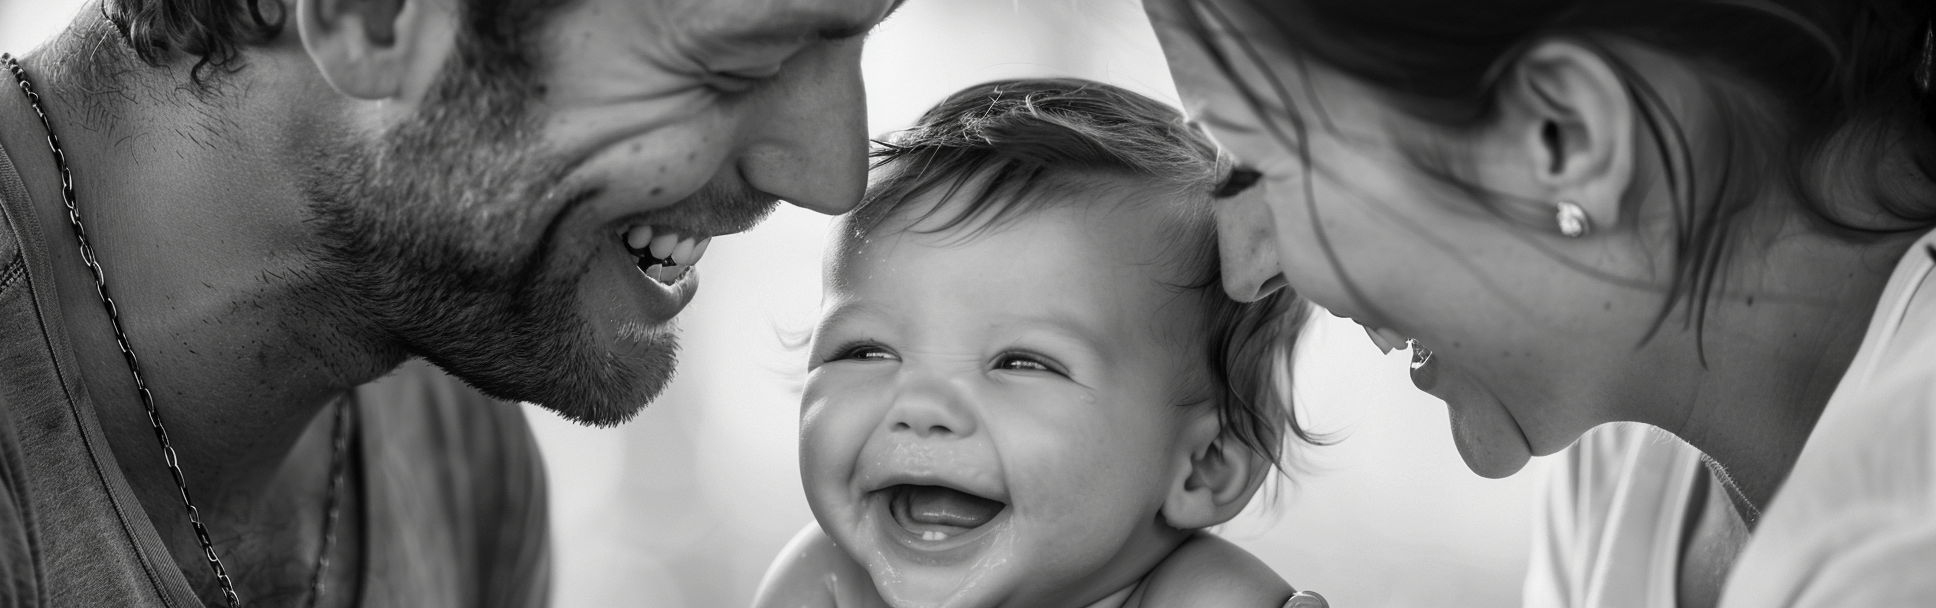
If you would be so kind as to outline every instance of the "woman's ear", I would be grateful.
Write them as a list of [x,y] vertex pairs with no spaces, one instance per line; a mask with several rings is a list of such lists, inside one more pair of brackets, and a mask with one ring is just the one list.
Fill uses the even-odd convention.
[[448,0],[296,0],[296,24],[304,47],[330,86],[348,97],[367,100],[389,99],[429,89],[454,43],[455,11]]
[[1618,225],[1622,200],[1635,176],[1635,106],[1626,85],[1605,56],[1586,46],[1562,38],[1536,44],[1519,59],[1502,91],[1506,145],[1520,167],[1531,167],[1530,175],[1505,177],[1514,181],[1525,179],[1531,182],[1509,190],[1549,199],[1554,205],[1563,200],[1581,206],[1596,229]]
[[1177,472],[1171,482],[1171,488],[1161,512],[1165,522],[1174,528],[1186,530],[1205,528],[1225,523],[1238,515],[1261,486],[1270,469],[1264,458],[1223,434],[1215,408],[1205,407],[1188,422],[1175,456]]

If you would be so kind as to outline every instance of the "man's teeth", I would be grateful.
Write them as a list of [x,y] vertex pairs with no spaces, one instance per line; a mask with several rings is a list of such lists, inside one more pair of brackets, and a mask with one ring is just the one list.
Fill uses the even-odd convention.
[[677,245],[680,241],[678,235],[669,233],[655,235],[651,240],[647,249],[652,258],[661,259],[669,258],[676,249]]
[[653,236],[654,230],[649,226],[636,226],[629,229],[625,235],[627,245],[630,249],[637,250],[643,250],[648,246]]
[[[642,225],[629,228],[624,235],[626,246],[635,254],[643,258],[646,266],[655,264],[663,266],[688,267],[694,265],[702,258],[711,239],[686,236],[670,231],[661,231],[650,226]],[[669,278],[676,278],[677,273],[671,273]]]

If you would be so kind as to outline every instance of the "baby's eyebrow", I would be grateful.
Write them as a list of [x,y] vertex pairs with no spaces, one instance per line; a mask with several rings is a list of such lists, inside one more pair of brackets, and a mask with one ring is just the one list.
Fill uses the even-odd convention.
[[824,332],[830,328],[850,322],[853,318],[872,314],[876,312],[876,307],[851,299],[845,299],[834,303],[822,316],[815,329],[816,334]]
[[1094,352],[1098,356],[1108,358],[1111,343],[1109,328],[1100,327],[1089,319],[1070,310],[1059,309],[1047,313],[1016,316],[1003,321],[1007,324],[1027,329],[1032,332],[1040,332],[1059,336],[1081,345]]

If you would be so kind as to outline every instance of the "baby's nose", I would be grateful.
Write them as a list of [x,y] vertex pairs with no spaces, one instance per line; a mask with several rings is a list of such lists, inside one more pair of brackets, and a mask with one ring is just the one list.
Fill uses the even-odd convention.
[[921,438],[958,437],[973,434],[977,428],[977,422],[974,414],[958,392],[943,383],[925,383],[919,386],[910,386],[899,395],[888,420],[890,430],[894,432],[910,432]]

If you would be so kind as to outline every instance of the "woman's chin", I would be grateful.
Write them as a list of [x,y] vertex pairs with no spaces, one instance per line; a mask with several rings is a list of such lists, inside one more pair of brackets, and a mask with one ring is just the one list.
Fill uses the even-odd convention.
[[1454,421],[1454,442],[1462,458],[1469,469],[1479,476],[1491,479],[1499,479],[1511,476],[1523,468],[1530,459],[1530,451],[1501,449],[1496,443],[1467,438],[1458,430],[1458,423]]
[[1518,423],[1504,405],[1495,396],[1464,377],[1441,370],[1439,381],[1431,392],[1445,402],[1448,410],[1453,441],[1461,457],[1470,470],[1483,477],[1497,479],[1513,475],[1524,467],[1532,455],[1532,450]]

